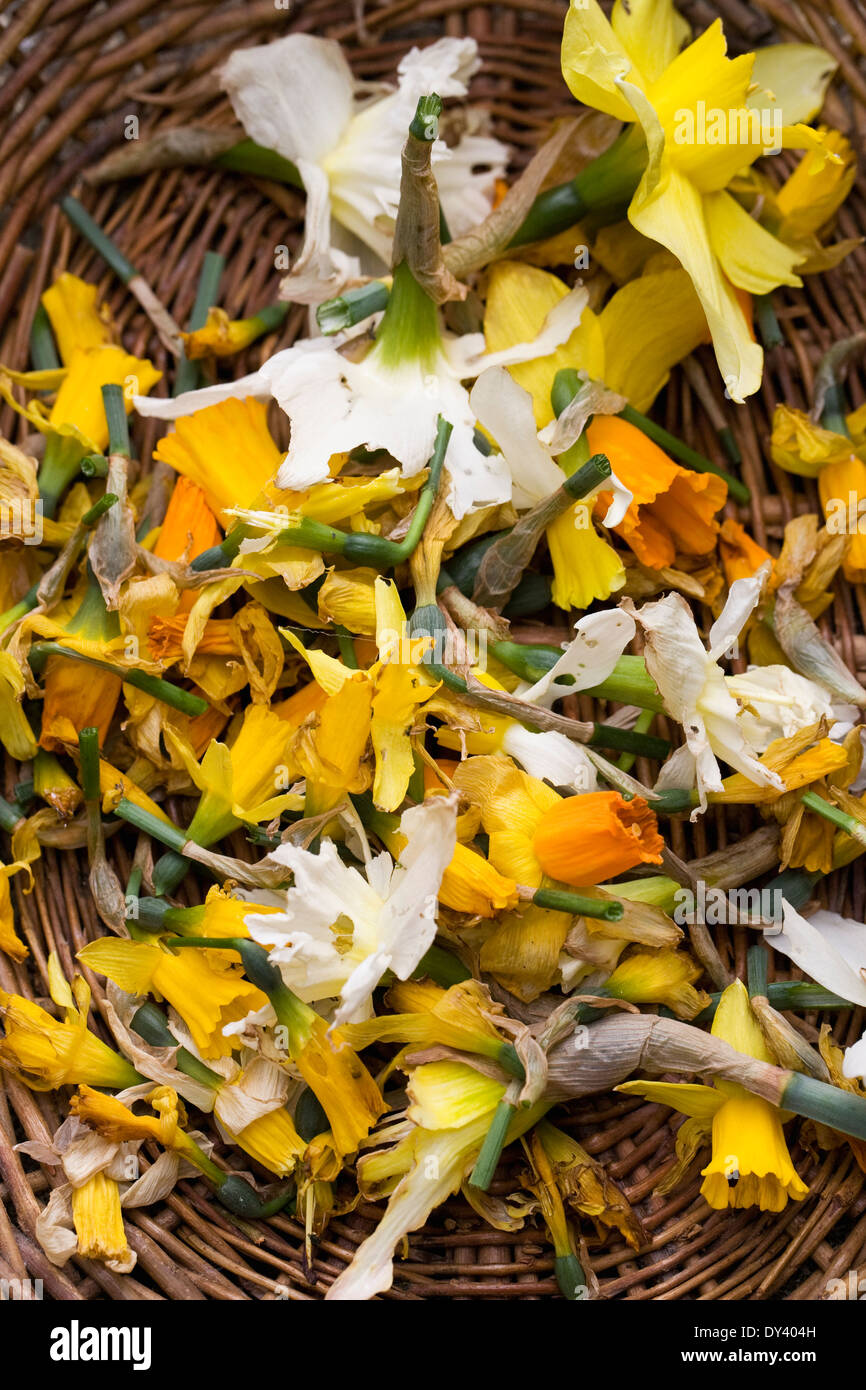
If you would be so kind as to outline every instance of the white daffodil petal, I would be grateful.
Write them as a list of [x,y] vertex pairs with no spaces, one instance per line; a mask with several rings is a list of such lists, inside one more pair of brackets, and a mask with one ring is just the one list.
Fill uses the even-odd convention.
[[519,385],[504,367],[492,367],[481,373],[470,395],[470,404],[478,420],[494,438],[511,470],[514,502],[518,508],[529,508],[556,491],[563,483],[565,476],[538,438],[531,394]]
[[[771,928],[765,929],[764,936],[770,946],[788,957],[811,978],[825,988],[858,1005],[866,1005],[866,980],[863,976],[863,968],[866,964],[866,953],[859,954],[863,964],[856,967],[837,949],[842,936],[837,932],[834,945],[832,931],[825,932],[801,915],[783,899],[783,926],[781,932]],[[847,950],[850,937],[846,932],[845,939]],[[836,914],[824,914],[826,918]],[[866,937],[866,928],[861,929]]]
[[227,93],[237,117],[252,140],[294,162],[301,158],[316,162],[336,146],[353,113],[354,77],[338,42],[306,34],[292,34],[268,44],[234,51],[219,72],[220,82]]
[[523,700],[549,707],[553,702],[566,696],[598,685],[611,674],[619,657],[635,635],[635,624],[631,614],[620,608],[587,615],[574,624],[576,636],[567,646],[562,656],[542,678],[520,696]]
[[768,560],[753,576],[737,579],[731,584],[727,599],[721,613],[712,626],[709,633],[709,659],[715,662],[732,649],[740,633],[759,602],[772,568]]
[[597,791],[596,769],[582,746],[556,731],[534,732],[516,721],[508,726],[502,740],[502,751],[512,757],[533,777],[550,783],[555,787],[567,787],[578,793]]

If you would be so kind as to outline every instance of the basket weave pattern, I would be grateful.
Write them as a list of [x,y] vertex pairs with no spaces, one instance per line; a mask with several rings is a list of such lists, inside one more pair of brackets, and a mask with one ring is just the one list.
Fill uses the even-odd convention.
[[[0,362],[26,368],[30,327],[42,290],[64,269],[99,283],[129,350],[164,369],[166,353],[141,309],[58,212],[57,199],[72,189],[150,283],[179,323],[187,322],[204,254],[213,249],[227,258],[219,302],[235,318],[277,298],[273,246],[300,244],[303,196],[283,186],[205,170],[172,170],[94,189],[78,185],[83,172],[123,139],[127,117],[138,116],[141,137],[182,121],[222,125],[231,118],[212,73],[233,48],[302,30],[342,41],[360,78],[389,79],[406,48],[446,35],[475,37],[484,63],[470,94],[490,112],[493,132],[513,146],[518,167],[531,155],[554,117],[575,111],[558,66],[563,0],[401,0],[373,7],[348,0],[232,0],[228,3],[142,0],[24,0],[7,8],[0,38],[0,206],[9,209],[0,225]],[[583,1223],[603,1298],[638,1299],[817,1299],[828,1280],[866,1262],[866,1179],[847,1147],[814,1155],[792,1151],[811,1195],[778,1214],[711,1211],[698,1193],[698,1175],[664,1198],[652,1191],[672,1162],[676,1119],[664,1108],[611,1095],[572,1105],[562,1122],[603,1163],[641,1215],[650,1243],[638,1256],[612,1231],[597,1239]],[[64,1115],[54,1094],[36,1094],[0,1074],[0,1278],[41,1277],[47,1298],[64,1299],[318,1299],[375,1223],[380,1209],[368,1203],[333,1221],[306,1267],[302,1226],[284,1215],[252,1225],[230,1218],[200,1181],[183,1181],[162,1206],[127,1212],[128,1237],[139,1263],[127,1278],[78,1257],[61,1270],[50,1265],[33,1237],[34,1222],[52,1181],[51,1173],[12,1151],[22,1139],[48,1139]],[[766,443],[776,402],[809,409],[815,365],[832,342],[859,329],[866,318],[866,250],[859,248],[838,269],[774,296],[786,342],[767,354],[762,392],[741,409],[727,408],[710,355],[705,376],[739,443],[753,505],[740,515],[760,544],[776,542],[797,510],[818,510],[814,484],[782,474],[768,460]],[[540,1229],[503,1233],[486,1226],[460,1198],[439,1209],[397,1265],[391,1299],[556,1297],[552,1254]],[[856,143],[866,121],[866,14],[855,0],[700,0],[682,7],[697,29],[721,15],[733,52],[778,39],[822,44],[840,64],[823,116]],[[31,895],[12,888],[31,959],[18,968],[0,953],[0,987],[46,1000],[46,959],[53,949],[70,977],[78,949],[103,932],[89,896],[84,858],[45,850]],[[708,412],[682,371],[676,372],[655,414],[661,423],[725,466]],[[866,665],[866,594],[841,584],[821,626],[862,681]],[[696,826],[671,822],[671,847],[685,859],[723,848],[755,826],[748,808],[717,809]],[[864,864],[859,861],[832,876],[822,890],[828,907],[864,919]],[[262,340],[231,366],[244,373],[304,330],[306,309],[295,307],[279,335]],[[715,929],[722,959],[742,976],[749,933],[738,927]],[[838,218],[840,237],[866,233],[863,177]],[[149,460],[161,423],[138,420],[132,436],[139,459]],[[840,1044],[861,1036],[863,1010],[831,1018]],[[109,842],[122,881],[129,872],[133,838],[122,832]],[[0,432],[15,440],[27,431],[8,406],[1,407]],[[846,381],[852,408],[866,400],[866,385],[855,367]],[[577,697],[569,714],[598,718],[586,697]],[[93,976],[95,1028],[100,1029],[101,981]],[[229,852],[250,858],[251,848],[238,833]],[[492,1191],[511,1191],[505,1162]],[[4,790],[9,794],[19,772],[9,765]],[[637,776],[652,778],[652,768],[638,762]]]

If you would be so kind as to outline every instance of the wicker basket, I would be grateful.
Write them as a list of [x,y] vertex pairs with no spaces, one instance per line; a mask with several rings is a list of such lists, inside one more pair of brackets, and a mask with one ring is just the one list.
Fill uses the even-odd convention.
[[[299,29],[339,39],[363,79],[389,78],[406,47],[446,34],[474,36],[484,61],[471,96],[489,109],[495,133],[512,144],[519,164],[530,156],[554,116],[575,110],[558,66],[564,0],[398,0],[374,7],[347,0],[186,0],[168,5],[151,0],[12,0],[0,32],[0,203],[9,209],[0,229],[0,362],[26,367],[31,322],[43,288],[63,268],[95,280],[111,303],[128,350],[167,364],[147,317],[59,213],[57,199],[78,184],[82,172],[122,139],[125,117],[138,115],[141,135],[182,120],[223,124],[230,115],[210,73],[232,49]],[[698,1193],[698,1176],[662,1199],[652,1189],[671,1165],[675,1129],[665,1108],[610,1095],[572,1106],[562,1121],[619,1182],[640,1213],[650,1242],[637,1256],[615,1233],[585,1232],[602,1297],[635,1300],[818,1299],[827,1280],[866,1262],[866,1178],[847,1147],[814,1156],[795,1149],[794,1158],[811,1194],[778,1215],[711,1211]],[[53,1094],[35,1094],[0,1074],[0,1278],[40,1277],[47,1297],[61,1300],[318,1299],[378,1218],[379,1208],[366,1204],[333,1222],[306,1267],[301,1226],[284,1215],[253,1225],[232,1218],[214,1202],[203,1182],[182,1182],[163,1206],[128,1213],[128,1236],[139,1260],[133,1275],[121,1277],[78,1257],[61,1270],[49,1264],[34,1238],[34,1222],[52,1181],[50,1171],[12,1152],[15,1141],[49,1137],[61,1117]],[[263,248],[299,241],[304,200],[292,190],[231,175],[184,169],[78,193],[182,324],[188,319],[203,257],[212,248],[227,257],[220,302],[234,317],[276,298],[279,275]],[[759,543],[774,542],[796,510],[815,509],[814,485],[792,480],[768,462],[765,443],[775,402],[809,408],[814,367],[831,343],[863,325],[866,250],[858,249],[833,273],[808,278],[805,289],[775,295],[785,342],[767,355],[763,389],[745,408],[724,410],[743,455],[753,509],[742,515]],[[555,1298],[552,1253],[540,1228],[505,1234],[486,1226],[461,1199],[439,1209],[399,1263],[391,1298]],[[840,63],[824,117],[854,139],[866,121],[866,14],[856,0],[696,0],[683,8],[698,29],[721,13],[733,52],[778,38],[822,43]],[[46,956],[55,949],[68,973],[77,949],[101,932],[77,857],[47,851],[37,867],[35,892],[24,898],[14,881],[21,928],[31,948],[30,968],[16,968],[0,953],[0,986],[38,998],[47,995]],[[666,426],[724,464],[706,397],[725,409],[718,375],[707,356],[705,380],[677,371],[656,413]],[[754,824],[747,808],[710,814],[695,827],[673,822],[672,848],[683,857],[699,856],[736,840]],[[864,594],[841,586],[822,623],[853,671],[866,666]],[[826,881],[827,906],[863,918],[866,899],[862,861]],[[236,366],[246,372],[303,330],[305,310],[295,309],[279,334],[259,343]],[[742,975],[749,934],[736,927],[717,933],[722,958]],[[866,231],[863,179],[840,214],[841,236]],[[832,1019],[840,1043],[859,1037],[863,1023],[860,1010]],[[159,422],[138,421],[134,438],[140,459],[149,459]],[[120,834],[110,842],[122,877],[129,868],[134,838]],[[847,382],[853,406],[866,399],[864,379],[853,369]],[[3,407],[0,430],[13,439],[19,421]],[[243,836],[235,836],[232,853],[249,855]],[[594,717],[584,697],[573,713]],[[509,1191],[505,1167],[493,1190]],[[97,1028],[100,983],[93,977]],[[20,773],[8,768],[6,792]]]

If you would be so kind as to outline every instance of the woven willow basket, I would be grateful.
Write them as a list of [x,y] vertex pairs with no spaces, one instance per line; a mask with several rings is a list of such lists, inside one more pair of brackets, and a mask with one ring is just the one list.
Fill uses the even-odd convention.
[[[44,287],[65,268],[100,284],[130,351],[166,366],[164,350],[137,304],[64,220],[56,201],[73,188],[182,324],[187,322],[204,254],[215,249],[227,258],[219,302],[236,318],[277,298],[274,245],[298,245],[304,199],[288,188],[200,170],[168,171],[96,189],[81,184],[82,173],[122,139],[125,117],[138,115],[141,135],[184,121],[224,124],[231,114],[210,73],[234,47],[271,40],[295,28],[342,41],[362,79],[388,79],[406,48],[445,35],[475,37],[484,62],[471,96],[488,109],[496,135],[511,143],[518,167],[531,155],[554,117],[575,112],[558,65],[565,0],[400,0],[366,9],[362,0],[169,0],[15,0],[3,13],[0,34],[0,207],[0,362],[25,368],[31,322]],[[604,1298],[638,1300],[817,1299],[828,1280],[866,1262],[866,1179],[847,1146],[813,1155],[794,1145],[792,1156],[811,1193],[779,1214],[711,1211],[699,1194],[697,1175],[664,1198],[652,1191],[672,1162],[675,1124],[668,1109],[611,1094],[572,1106],[561,1120],[608,1169],[641,1215],[650,1243],[637,1255],[613,1232],[601,1239],[585,1221],[592,1266]],[[254,1225],[230,1218],[201,1181],[183,1181],[164,1205],[127,1213],[129,1242],[139,1257],[133,1275],[121,1277],[78,1257],[61,1270],[49,1265],[33,1235],[53,1174],[12,1151],[18,1140],[47,1139],[66,1112],[63,1096],[35,1094],[0,1074],[0,1278],[41,1277],[46,1297],[62,1300],[318,1299],[377,1220],[381,1208],[367,1204],[333,1221],[306,1267],[301,1226],[285,1215]],[[778,543],[784,524],[799,510],[818,510],[813,484],[781,474],[768,460],[766,442],[775,403],[809,408],[815,365],[831,343],[864,323],[866,250],[860,248],[836,272],[808,278],[804,289],[774,296],[785,342],[767,355],[763,389],[745,408],[727,408],[712,357],[703,349],[705,374],[676,372],[654,414],[666,426],[724,465],[712,416],[722,410],[739,443],[753,506],[740,514],[760,544]],[[399,1262],[391,1298],[556,1298],[551,1250],[540,1228],[505,1235],[485,1225],[460,1198],[439,1209]],[[866,13],[855,0],[696,0],[682,8],[698,30],[721,14],[734,53],[777,39],[816,42],[830,50],[840,65],[823,117],[856,141],[866,122]],[[90,899],[83,859],[47,850],[36,868],[35,890],[25,898],[15,877],[13,891],[32,958],[22,969],[0,954],[0,986],[46,1000],[46,955],[54,949],[70,975],[76,951],[102,931]],[[672,848],[686,859],[730,845],[755,826],[748,808],[718,809],[697,825],[671,822]],[[822,625],[862,681],[866,662],[866,594],[840,585]],[[826,905],[863,919],[866,898],[862,863],[825,881]],[[278,335],[261,342],[231,366],[244,373],[303,331],[305,310],[296,308]],[[725,964],[743,975],[748,932],[718,928],[717,943]],[[840,216],[840,236],[866,232],[863,176]],[[109,842],[122,880],[129,871],[135,838],[124,830]],[[133,426],[138,458],[148,460],[161,427],[155,420]],[[839,1043],[860,1037],[863,1010],[831,1018]],[[866,398],[866,382],[854,367],[847,380],[852,407]],[[4,406],[0,429],[14,440],[20,422]],[[599,717],[583,696],[571,712],[582,718]],[[493,1191],[509,1192],[507,1156]],[[236,834],[230,852],[249,858],[250,846]],[[229,1167],[250,1159],[217,1145]],[[814,1041],[822,1018],[810,1014],[804,1029]],[[8,767],[4,790],[9,794],[21,768]],[[91,976],[99,1029],[100,981]],[[655,770],[639,762],[636,772],[645,781]],[[168,805],[183,824],[185,807]],[[564,623],[544,635],[562,638]]]

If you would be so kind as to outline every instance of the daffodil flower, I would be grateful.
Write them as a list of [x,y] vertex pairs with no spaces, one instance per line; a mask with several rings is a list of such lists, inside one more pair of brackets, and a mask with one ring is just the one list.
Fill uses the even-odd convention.
[[[361,1156],[358,1163],[359,1182],[366,1197],[390,1193],[387,1209],[373,1233],[358,1248],[351,1263],[330,1288],[325,1298],[335,1301],[367,1300],[389,1288],[393,1278],[393,1251],[406,1234],[423,1226],[432,1211],[461,1186],[480,1150],[496,1108],[505,1093],[505,1086],[457,1062],[433,1062],[414,1068],[407,1088],[412,1102],[405,1118],[383,1128],[378,1135],[379,1148]],[[545,1110],[543,1102],[515,1109],[506,1138],[509,1143],[530,1128]]]
[[[759,755],[779,733],[779,720],[788,734],[813,723],[830,708],[828,695],[820,687],[787,669],[771,666],[751,670],[744,676],[725,676],[718,662],[733,646],[746,621],[760,601],[769,567],[752,577],[734,581],[724,608],[709,632],[709,651],[704,647],[688,605],[678,593],[630,610],[646,640],[645,657],[648,670],[658,687],[668,713],[682,725],[687,742],[669,758],[658,781],[657,788],[697,786],[701,804],[692,814],[693,819],[707,807],[707,794],[724,790],[717,757],[761,787],[769,786],[783,792],[785,785],[779,774],[759,761]],[[766,715],[772,709],[772,724]]]
[[[730,1081],[718,1079],[713,1087],[701,1084],[629,1081],[616,1089],[673,1107],[689,1117],[677,1135],[678,1176],[711,1133],[712,1139],[711,1162],[701,1171],[705,1179],[700,1190],[710,1206],[720,1210],[758,1206],[763,1211],[781,1212],[789,1199],[801,1201],[810,1191],[794,1171],[781,1126],[786,1116],[767,1101]],[[746,1055],[765,1062],[774,1062],[750,1006],[747,991],[739,980],[724,990],[713,1021],[712,1032]]]
[[78,955],[88,967],[105,976],[127,993],[144,996],[153,991],[166,999],[185,1021],[202,1056],[207,1059],[229,1054],[235,1044],[222,1032],[226,1025],[243,1018],[252,1010],[263,1007],[267,1002],[265,995],[246,980],[223,951],[186,950],[173,954],[160,945],[149,942],[105,937],[89,943]]
[[0,990],[0,1008],[5,1034],[0,1043],[0,1066],[33,1090],[53,1090],[65,1084],[90,1083],[97,1086],[124,1087],[140,1082],[140,1076],[127,1061],[89,1030],[88,1021],[91,993],[85,981],[77,976],[71,989],[64,980],[60,986],[55,970],[52,983],[53,992],[64,1010],[64,1019],[60,1022],[31,1000]]
[[578,287],[553,308],[536,338],[495,354],[485,354],[483,336],[475,333],[456,338],[440,334],[436,308],[402,263],[395,273],[394,286],[373,348],[358,362],[347,352],[345,336],[304,340],[270,358],[259,371],[236,382],[209,387],[170,399],[135,398],[139,413],[172,420],[228,398],[276,398],[292,425],[290,448],[276,478],[278,487],[303,491],[330,478],[330,459],[359,447],[386,450],[401,465],[404,477],[416,477],[432,456],[440,416],[453,426],[445,461],[449,481],[445,496],[457,519],[477,509],[509,501],[512,477],[502,456],[482,453],[475,440],[476,418],[463,382],[488,368],[547,355],[571,335],[585,307],[588,292]]
[[[835,64],[826,51],[796,45],[798,61],[786,65],[778,47],[729,59],[720,19],[680,52],[688,28],[668,0],[617,0],[609,22],[596,0],[572,0],[563,33],[562,70],[572,94],[580,101],[641,129],[647,145],[647,167],[628,208],[629,221],[640,233],[671,250],[691,278],[706,315],[722,376],[731,399],[740,402],[760,387],[763,353],[753,340],[734,290],[765,293],[780,285],[800,285],[795,269],[802,257],[757,224],[726,189],[734,176],[776,145],[822,151],[822,137],[802,122],[816,115]],[[811,163],[815,171],[824,165],[821,153]]]
[[[270,44],[235,51],[221,69],[221,79],[237,116],[252,139],[295,164],[307,194],[305,245],[283,286],[283,297],[313,305],[335,294],[361,270],[358,259],[332,246],[331,218],[374,253],[374,262],[388,265],[400,188],[402,146],[419,97],[435,90],[442,97],[465,97],[469,80],[480,64],[474,39],[445,38],[423,49],[414,48],[399,62],[397,90],[366,88],[357,82],[338,43],[308,34],[293,34]],[[467,132],[451,149],[436,140],[433,157],[442,206],[451,234],[457,237],[483,220],[490,210],[496,179],[504,173],[509,151],[496,139]]]
[[316,854],[286,842],[269,857],[293,874],[293,886],[286,891],[283,911],[262,916],[252,913],[245,918],[250,937],[271,949],[269,959],[280,967],[285,983],[306,1002],[339,997],[336,1024],[368,1017],[372,1010],[372,992],[387,970],[406,980],[436,937],[436,899],[442,878],[456,846],[456,807],[439,796],[404,813],[399,826],[404,842],[397,861],[384,852],[366,862],[364,872],[342,861],[332,840],[325,839]]

